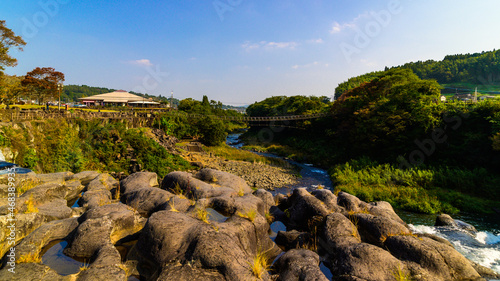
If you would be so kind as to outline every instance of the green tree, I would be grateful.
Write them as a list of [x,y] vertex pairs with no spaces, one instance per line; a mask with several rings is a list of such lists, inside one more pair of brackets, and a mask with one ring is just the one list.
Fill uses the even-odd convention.
[[27,44],[20,36],[16,36],[14,32],[10,29],[6,27],[6,20],[0,20],[0,72],[4,71],[4,67],[9,67],[17,65],[17,59],[14,58],[9,54],[9,50],[14,47],[21,51],[24,50],[21,48]]
[[45,101],[49,99],[54,98],[58,95],[57,88],[57,84],[64,82],[64,74],[55,70],[54,68],[46,67],[42,68],[38,67],[32,71],[27,73],[25,77],[21,82],[23,86],[27,87],[32,94],[37,97],[39,104],[41,104]]
[[2,80],[0,77],[0,103],[4,103],[8,105],[15,103],[16,100],[25,93],[26,90],[21,84],[22,77],[6,75],[4,75]]
[[377,78],[345,93],[334,103],[331,109],[333,115],[330,125],[330,135],[345,159],[367,155],[376,159],[393,160],[400,154],[412,148],[414,140],[424,135],[439,124],[442,110],[437,102],[440,95],[440,87],[437,82],[429,80],[420,80],[410,69],[393,69],[386,72],[379,74]]
[[226,129],[226,125],[219,119],[207,116],[198,120],[197,126],[201,135],[201,139],[204,144],[208,146],[216,146],[222,144],[225,140],[227,136]]

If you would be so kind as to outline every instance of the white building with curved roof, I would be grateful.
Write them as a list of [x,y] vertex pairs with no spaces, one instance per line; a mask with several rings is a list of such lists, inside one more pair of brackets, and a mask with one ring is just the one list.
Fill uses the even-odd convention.
[[78,99],[87,106],[108,106],[106,105],[115,106],[125,106],[146,107],[157,106],[161,104],[155,102],[150,99],[135,95],[127,92],[123,90],[118,90],[113,92],[86,97],[80,98]]

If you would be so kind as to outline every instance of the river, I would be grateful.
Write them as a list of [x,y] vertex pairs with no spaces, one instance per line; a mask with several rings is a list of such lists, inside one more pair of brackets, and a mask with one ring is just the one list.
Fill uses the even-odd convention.
[[[492,269],[500,274],[500,217],[498,214],[492,215],[482,215],[466,214],[452,215],[453,218],[466,222],[476,227],[478,232],[473,234],[463,231],[440,227],[434,227],[436,215],[418,214],[400,210],[395,210],[398,214],[409,226],[412,231],[416,233],[426,233],[433,234],[446,239],[454,245],[455,249],[469,259],[479,264]],[[325,189],[335,190],[327,172],[310,164],[299,163],[291,160],[284,159],[290,163],[297,166],[301,169],[300,173],[302,177],[295,184],[281,188],[276,188],[273,194],[280,193],[288,193],[290,188],[306,187],[309,190],[314,190],[318,185],[322,185]],[[230,134],[227,138],[226,143],[231,146],[240,149],[244,145],[239,139],[240,134]],[[284,158],[268,153],[256,153],[268,157]]]

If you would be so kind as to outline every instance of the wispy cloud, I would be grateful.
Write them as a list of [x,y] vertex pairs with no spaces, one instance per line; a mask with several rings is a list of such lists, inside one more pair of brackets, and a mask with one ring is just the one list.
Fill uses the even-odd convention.
[[136,60],[128,61],[128,63],[133,65],[142,66],[148,67],[153,66],[153,65],[149,59],[138,59],[140,60]]
[[370,13],[367,12],[359,15],[351,21],[349,22],[340,24],[340,23],[336,21],[334,22],[330,31],[331,34],[336,34],[341,32],[345,30],[346,29],[355,29],[359,24],[359,22],[368,18],[369,18]]
[[295,47],[299,45],[298,44],[297,42],[273,42],[261,41],[257,43],[253,43],[248,41],[241,45],[243,49],[247,50],[245,51],[250,51],[258,49],[274,50],[279,49],[295,49]]

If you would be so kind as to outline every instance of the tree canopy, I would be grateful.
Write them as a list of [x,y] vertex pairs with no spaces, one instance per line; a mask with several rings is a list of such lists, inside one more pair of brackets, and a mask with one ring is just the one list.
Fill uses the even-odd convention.
[[6,20],[0,20],[0,73],[5,67],[9,67],[17,65],[17,60],[9,54],[9,50],[14,47],[22,51],[22,46],[26,46],[26,42],[19,36],[16,36],[14,32],[10,29],[6,27]]
[[38,97],[39,103],[43,103],[45,100],[56,97],[58,92],[57,91],[58,84],[64,82],[64,74],[55,70],[54,68],[46,67],[42,68],[38,67],[28,73],[22,81],[22,85],[28,88],[30,92]]
[[331,129],[330,134],[342,152],[351,157],[358,155],[368,155],[376,158],[395,157],[398,152],[403,151],[417,138],[423,135],[439,123],[440,115],[438,100],[440,96],[440,87],[437,82],[430,80],[421,80],[410,69],[394,69],[378,74],[377,78],[356,88],[352,89],[341,95],[331,108],[333,117],[330,123]]
[[274,96],[253,104],[248,107],[246,111],[249,116],[257,117],[272,116],[298,115],[318,113],[326,109],[330,103],[330,99],[325,96],[318,97],[314,96],[293,96],[289,97],[283,96]]

